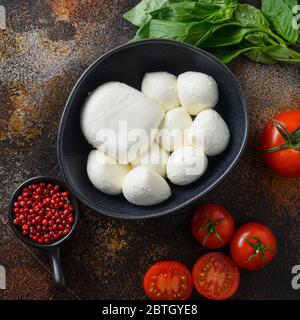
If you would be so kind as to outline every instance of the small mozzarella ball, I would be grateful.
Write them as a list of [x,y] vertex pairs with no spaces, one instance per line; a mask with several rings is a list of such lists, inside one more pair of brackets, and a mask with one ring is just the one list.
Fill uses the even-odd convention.
[[201,112],[198,115],[194,120],[191,131],[190,138],[190,142],[195,145],[199,147],[203,147],[205,154],[209,156],[213,156],[217,155],[221,153],[225,150],[229,143],[230,137],[230,132],[227,125],[221,116],[215,110],[209,109]]
[[175,150],[183,146],[188,144],[188,140],[189,130],[191,128],[193,121],[191,117],[184,108],[178,107],[167,112],[161,124],[157,139],[162,148],[170,152]]
[[189,146],[185,146],[185,147],[178,149],[172,153],[167,163],[167,176],[170,181],[175,184],[183,186],[192,183],[201,177],[205,172],[207,168],[208,162],[206,155],[204,154],[202,150],[195,147]]
[[146,167],[147,169],[152,170],[159,174],[160,176],[165,177],[166,175],[166,164],[170,154],[160,147],[157,143],[153,143],[151,147],[149,148],[148,152],[141,157],[135,161],[130,164],[134,168],[140,166]]
[[97,150],[92,150],[89,155],[87,162],[87,173],[90,180],[93,185],[99,190],[106,194],[113,195],[119,195],[122,191],[122,186],[123,180],[127,174],[130,170],[130,165],[122,165],[117,163],[116,160],[101,151]]
[[149,206],[158,204],[168,199],[171,195],[171,190],[167,182],[157,173],[142,166],[132,169],[126,176],[123,182],[123,193],[125,197],[130,203],[141,206]]
[[216,81],[210,76],[206,74],[198,72],[190,72],[192,71],[181,74],[178,78],[177,86],[178,88],[178,96],[182,106],[192,115],[196,115],[202,110],[210,108],[214,108],[218,101],[218,87]]
[[146,73],[144,77],[142,83],[142,92],[149,98],[155,102],[160,105],[167,111],[180,105],[177,93],[177,77],[169,73],[165,72],[154,72],[150,73]]

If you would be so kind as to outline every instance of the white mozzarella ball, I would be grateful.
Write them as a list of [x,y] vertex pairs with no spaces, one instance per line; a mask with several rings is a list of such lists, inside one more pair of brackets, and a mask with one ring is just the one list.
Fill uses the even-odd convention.
[[178,107],[167,112],[161,124],[157,139],[162,148],[170,152],[175,150],[183,146],[188,144],[188,140],[189,130],[191,128],[193,121],[191,117],[184,108]]
[[142,83],[142,92],[149,98],[155,102],[159,104],[167,111],[180,105],[177,93],[177,77],[169,73],[165,72],[154,72],[150,73],[146,73],[144,77]]
[[158,204],[168,199],[171,195],[171,190],[167,182],[157,173],[142,166],[140,166],[131,170],[126,176],[123,182],[123,193],[125,197],[130,203],[141,206],[149,206]]
[[119,195],[122,191],[122,186],[123,180],[127,174],[130,170],[130,165],[123,165],[119,164],[111,157],[99,150],[92,150],[89,155],[87,162],[87,173],[89,178],[91,182],[96,188],[104,193],[111,195]]
[[198,115],[194,120],[191,131],[190,138],[190,142],[194,144],[199,147],[203,147],[205,154],[209,156],[213,156],[217,155],[221,153],[225,150],[229,143],[230,137],[230,132],[227,125],[221,116],[215,110],[209,109],[201,112]]
[[135,161],[130,164],[134,168],[140,166],[146,167],[147,169],[155,171],[157,173],[163,177],[167,176],[166,175],[166,164],[170,154],[160,147],[157,143],[153,143],[151,147],[149,148],[148,152],[141,157]]
[[172,153],[167,163],[167,176],[170,181],[175,184],[183,186],[192,183],[201,177],[205,172],[207,168],[208,162],[206,155],[204,154],[202,150],[195,147],[189,146],[185,146],[185,147],[178,149]]
[[218,87],[216,81],[210,76],[204,73],[196,72],[189,71],[182,74],[178,77],[177,88],[178,86],[178,95],[182,106],[192,115],[196,115],[202,110],[210,108],[214,108],[218,101]]
[[81,127],[84,135],[88,142],[94,147],[108,154],[122,164],[127,164],[135,160],[141,154],[147,151],[150,145],[154,142],[155,136],[151,134],[152,129],[157,129],[164,116],[164,109],[149,99],[141,92],[123,83],[115,82],[110,82],[104,84],[99,87],[90,95],[82,109],[81,118]]

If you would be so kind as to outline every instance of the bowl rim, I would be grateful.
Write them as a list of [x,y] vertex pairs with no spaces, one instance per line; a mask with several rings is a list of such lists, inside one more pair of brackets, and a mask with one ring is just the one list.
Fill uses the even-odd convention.
[[[63,244],[71,239],[75,232],[78,226],[80,217],[78,202],[76,198],[72,193],[70,189],[65,182],[60,179],[55,177],[47,176],[39,175],[41,176],[35,176],[25,180],[16,187],[12,194],[9,202],[8,211],[8,219],[9,225],[14,234],[23,242],[30,246],[45,250],[50,250],[59,247]],[[33,241],[28,237],[23,235],[19,229],[13,224],[14,217],[13,212],[13,205],[17,198],[25,187],[33,183],[37,183],[42,182],[56,183],[62,186],[62,188],[69,192],[69,196],[74,210],[74,222],[72,227],[69,233],[65,236],[51,243],[47,244],[40,244]]]
[[[173,40],[161,39],[145,39],[127,43],[119,46],[105,53],[92,62],[85,70],[79,78],[70,93],[61,116],[57,139],[57,153],[60,170],[68,187],[76,197],[90,208],[103,215],[114,218],[118,218],[128,220],[136,220],[152,218],[164,216],[170,214],[187,207],[209,192],[223,180],[237,164],[245,149],[247,143],[249,132],[249,115],[243,91],[239,82],[231,70],[217,58],[208,52],[189,44]],[[71,107],[71,103],[85,78],[90,74],[97,65],[114,54],[126,49],[138,46],[148,45],[146,44],[163,44],[172,45],[176,47],[182,47],[202,55],[216,63],[222,67],[224,71],[230,74],[235,81],[237,89],[237,93],[241,101],[246,124],[243,136],[243,140],[238,152],[231,163],[226,169],[223,174],[216,179],[211,185],[201,192],[182,203],[177,205],[170,209],[164,210],[157,213],[142,214],[138,216],[129,214],[124,214],[117,211],[102,207],[99,209],[85,197],[82,193],[78,193],[73,186],[68,177],[66,168],[61,156],[63,147],[62,138],[65,128],[68,113]]]

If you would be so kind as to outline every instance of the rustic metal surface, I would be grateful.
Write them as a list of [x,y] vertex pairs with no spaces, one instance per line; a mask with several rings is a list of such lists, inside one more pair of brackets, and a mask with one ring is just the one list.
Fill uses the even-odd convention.
[[[7,206],[10,195],[18,184],[29,177],[41,174],[60,175],[56,155],[56,137],[59,120],[70,90],[79,76],[93,60],[115,46],[125,43],[134,33],[134,29],[122,19],[121,15],[139,1],[111,0],[56,0],[22,1],[5,0],[0,2],[7,9],[7,29],[0,31],[0,175],[1,182],[0,203],[0,264],[7,269],[7,289],[0,291],[0,297],[6,299],[108,299],[145,299],[141,280],[148,267],[155,261],[167,259],[179,260],[191,267],[198,257],[205,252],[192,238],[189,227],[193,207],[169,217],[144,221],[121,221],[106,218],[81,205],[82,219],[75,239],[63,250],[63,261],[68,282],[68,290],[63,293],[56,291],[52,284],[48,261],[45,253],[23,246],[14,236],[7,225]],[[286,179],[275,176],[265,168],[256,151],[259,135],[266,121],[277,112],[299,106],[300,92],[300,67],[291,65],[262,66],[241,58],[229,66],[240,80],[245,93],[250,113],[251,127],[247,150],[238,165],[224,182],[200,203],[213,201],[223,205],[233,213],[238,225],[245,222],[256,220],[268,225],[276,234],[279,244],[279,252],[274,262],[266,270],[254,273],[242,271],[241,285],[235,299],[300,299],[300,293],[291,288],[291,267],[300,263],[300,192],[300,180]]]

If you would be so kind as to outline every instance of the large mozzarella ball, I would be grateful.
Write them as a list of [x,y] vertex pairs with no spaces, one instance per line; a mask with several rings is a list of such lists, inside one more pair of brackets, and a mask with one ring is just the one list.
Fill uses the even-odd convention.
[[142,166],[140,166],[131,170],[126,176],[123,182],[123,193],[125,197],[130,203],[141,206],[149,206],[158,204],[168,199],[171,195],[171,191],[169,186],[167,182],[157,173]]
[[218,101],[218,87],[216,81],[210,76],[206,74],[198,72],[194,72],[190,71],[182,74],[178,77],[177,88],[178,86],[178,95],[182,106],[192,115],[196,115],[202,110],[210,108],[214,108]]
[[206,155],[210,156],[214,156],[219,154],[223,152],[229,144],[230,136],[230,132],[227,125],[221,116],[215,110],[210,109],[200,112],[194,120],[191,131],[190,138],[190,142],[194,144],[199,147],[203,148]]
[[193,121],[191,117],[184,108],[178,107],[167,112],[161,124],[158,136],[157,135],[157,140],[162,147],[164,149],[170,152],[175,150],[183,146],[188,144],[189,129],[191,128]]
[[119,195],[122,191],[122,186],[123,180],[127,174],[130,170],[130,165],[121,165],[117,163],[114,159],[101,151],[97,150],[92,150],[89,155],[87,162],[87,173],[89,178],[91,182],[96,188],[104,193],[111,195]]
[[81,127],[84,135],[88,142],[94,147],[108,154],[122,164],[127,164],[137,159],[139,155],[147,151],[150,145],[154,142],[155,136],[151,134],[152,129],[157,129],[164,116],[164,109],[149,99],[141,92],[123,83],[115,82],[109,82],[100,86],[90,95],[82,109],[81,118]]
[[147,73],[144,77],[142,83],[142,92],[149,98],[163,107],[167,111],[180,105],[177,93],[177,77],[169,73],[165,72],[153,72],[151,73]]
[[170,154],[163,149],[156,143],[155,143],[149,148],[148,152],[135,161],[130,164],[134,168],[138,166],[142,166],[154,171],[163,177],[167,176],[166,175],[166,164]]
[[173,183],[177,185],[187,185],[195,181],[201,177],[205,172],[207,168],[208,162],[207,158],[203,151],[195,147],[189,146],[185,146],[185,147],[178,149],[172,153],[167,163],[167,176],[169,180]]

